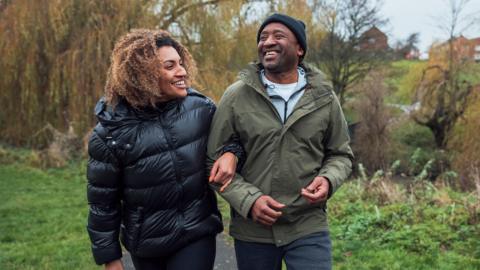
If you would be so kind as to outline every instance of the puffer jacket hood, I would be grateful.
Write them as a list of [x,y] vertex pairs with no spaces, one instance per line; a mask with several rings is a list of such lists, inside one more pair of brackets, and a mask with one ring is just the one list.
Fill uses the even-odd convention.
[[147,108],[135,109],[124,101],[120,101],[114,108],[106,104],[104,99],[100,100],[94,110],[99,122],[89,140],[89,153],[90,157],[87,169],[88,186],[87,193],[90,209],[87,229],[91,239],[94,258],[98,264],[106,263],[121,257],[119,237],[129,252],[138,257],[153,257],[166,256],[191,242],[208,235],[214,235],[222,230],[222,223],[213,191],[208,187],[205,166],[206,146],[209,128],[215,109],[213,102],[196,91],[189,89],[187,97],[160,104],[155,108]]
[[[156,108],[151,107],[137,108],[131,107],[124,99],[120,99],[115,106],[108,105],[104,97],[102,97],[97,103],[94,110],[97,119],[102,126],[111,128],[113,129],[126,124],[133,124],[141,122],[143,120],[153,119],[158,117],[164,111],[176,108],[178,111],[178,107],[181,106],[183,99],[176,99],[163,103],[156,104]],[[187,96],[196,96],[207,99],[206,97],[194,90],[189,88],[187,91]]]

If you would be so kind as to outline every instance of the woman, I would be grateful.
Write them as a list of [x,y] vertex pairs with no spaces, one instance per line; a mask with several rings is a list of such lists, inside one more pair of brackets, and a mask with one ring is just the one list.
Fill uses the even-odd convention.
[[[209,99],[189,87],[195,73],[195,64],[188,50],[164,31],[134,30],[118,40],[113,51],[104,96],[94,109],[99,122],[89,141],[89,161],[87,171],[88,184],[87,192],[90,208],[87,228],[91,239],[93,255],[97,264],[105,264],[106,269],[123,269],[120,259],[122,255],[119,239],[131,254],[136,269],[212,269],[215,255],[215,235],[222,231],[221,217],[216,205],[216,199],[206,180],[205,162],[207,137],[215,106]],[[218,176],[225,180],[233,177],[237,161],[235,155],[227,151],[236,152],[236,144],[224,146],[225,152],[217,164],[223,174]]]

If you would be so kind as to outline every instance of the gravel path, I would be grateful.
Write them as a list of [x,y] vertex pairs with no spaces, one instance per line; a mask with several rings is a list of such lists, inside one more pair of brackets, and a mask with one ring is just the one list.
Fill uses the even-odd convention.
[[237,270],[235,254],[232,241],[227,241],[233,239],[225,233],[222,233],[217,236],[217,246],[215,262],[214,266],[214,270]]
[[[233,246],[233,244],[227,240],[230,237],[224,233],[220,233],[216,238],[217,242],[217,249],[214,267],[214,270],[235,270],[237,269],[236,265],[236,261]],[[122,259],[124,266],[124,270],[134,270],[133,264],[130,255],[127,251],[124,255]]]

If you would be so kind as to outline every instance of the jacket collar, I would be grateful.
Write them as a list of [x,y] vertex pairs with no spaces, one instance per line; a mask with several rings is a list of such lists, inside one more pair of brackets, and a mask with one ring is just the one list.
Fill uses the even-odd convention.
[[[124,98],[120,98],[119,102],[113,107],[107,104],[105,99],[103,96],[96,105],[95,110],[95,114],[99,122],[106,126],[121,126],[128,123],[135,123],[142,120],[156,119],[163,113],[167,111],[179,108],[183,101],[183,98],[171,100],[163,103],[158,103],[156,107],[151,107],[133,108]],[[187,88],[187,96],[197,96],[205,98],[205,96],[199,92],[191,88]]]
[[[307,84],[305,88],[306,89],[305,93],[306,93],[314,99],[321,97],[331,92],[332,89],[324,74],[316,68],[310,64],[304,62],[300,65],[306,72]],[[268,98],[268,95],[262,82],[260,75],[260,71],[262,68],[261,64],[257,62],[252,62],[243,70],[238,74],[239,79],[252,88],[260,94]]]
[[[300,66],[306,71],[307,84],[303,95],[295,106],[290,116],[285,123],[285,127],[281,133],[285,133],[289,128],[294,123],[304,116],[317,109],[331,102],[333,96],[333,92],[332,88],[322,72],[308,64],[304,63]],[[257,63],[252,63],[245,69],[239,73],[239,79],[242,81],[268,100],[270,99],[261,81],[260,75],[261,65]]]

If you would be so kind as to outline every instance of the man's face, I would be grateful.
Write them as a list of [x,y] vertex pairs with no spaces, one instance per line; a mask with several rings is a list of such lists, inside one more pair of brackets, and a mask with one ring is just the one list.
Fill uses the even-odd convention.
[[280,73],[290,71],[297,68],[299,61],[299,57],[304,54],[303,50],[298,43],[294,34],[283,24],[274,22],[267,25],[260,34],[259,41],[257,47],[259,60],[268,73]]

